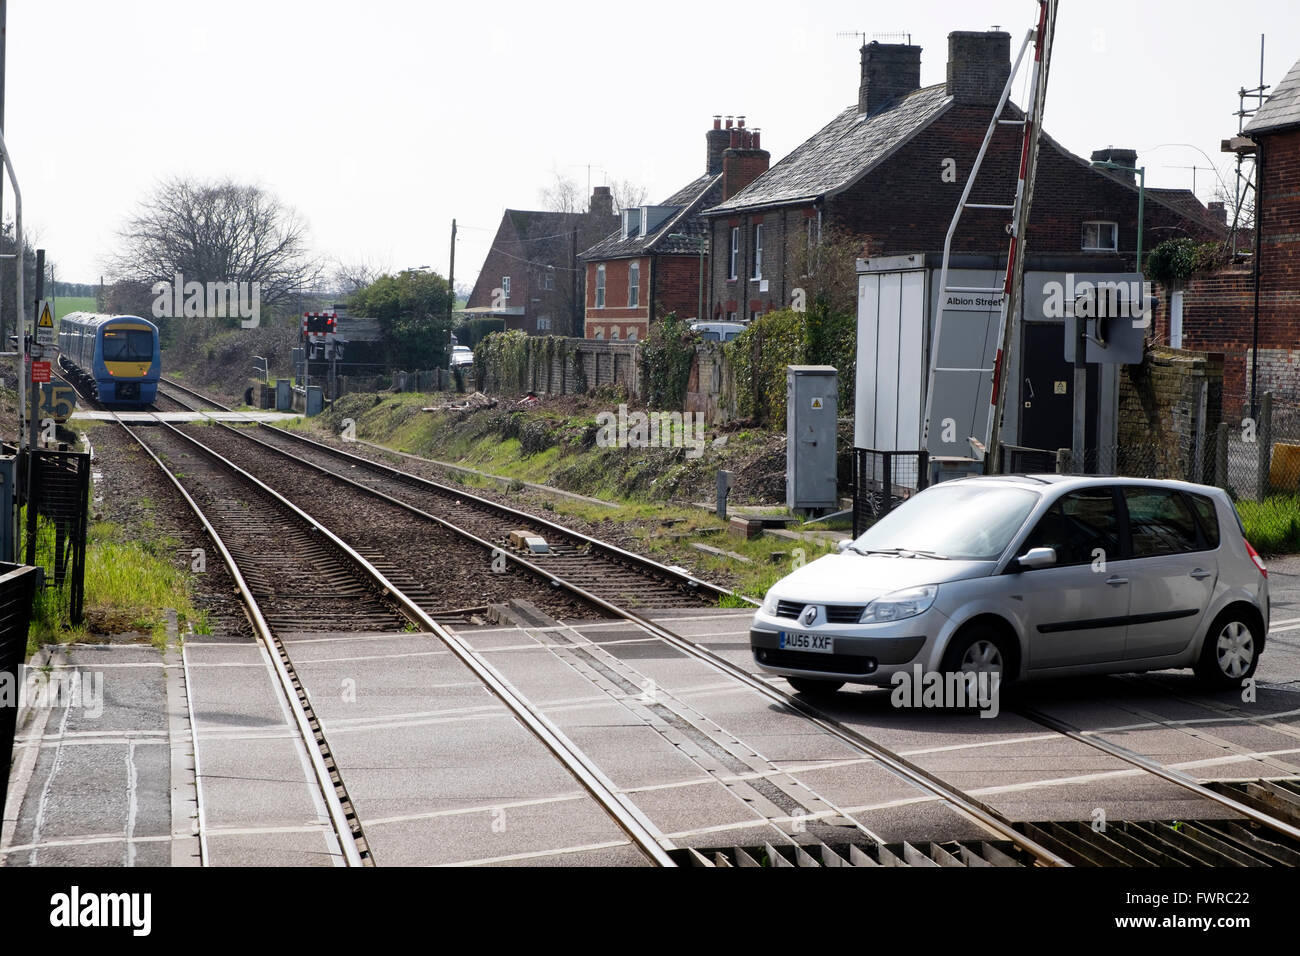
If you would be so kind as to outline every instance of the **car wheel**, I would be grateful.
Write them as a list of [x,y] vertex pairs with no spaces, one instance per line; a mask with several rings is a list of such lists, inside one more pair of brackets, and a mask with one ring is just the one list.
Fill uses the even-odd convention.
[[837,692],[843,685],[844,681],[825,680],[790,676],[786,678],[787,682],[800,694],[811,697],[829,696]]
[[1004,637],[995,628],[979,625],[961,632],[953,639],[945,653],[941,667],[943,673],[964,672],[983,672],[999,674],[999,685],[1005,687],[1015,678],[1008,672],[1009,658]]
[[1256,626],[1240,613],[1230,609],[1216,619],[1207,633],[1198,662],[1194,668],[1197,677],[1205,684],[1216,689],[1229,689],[1239,687],[1244,679],[1251,677],[1256,669],[1262,645]]

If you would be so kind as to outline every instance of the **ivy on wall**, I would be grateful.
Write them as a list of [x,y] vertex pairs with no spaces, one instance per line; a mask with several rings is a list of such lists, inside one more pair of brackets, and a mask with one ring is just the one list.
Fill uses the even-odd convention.
[[650,408],[680,410],[684,403],[699,334],[691,330],[689,322],[672,313],[652,325],[649,334],[639,348],[643,374],[642,389],[646,400]]

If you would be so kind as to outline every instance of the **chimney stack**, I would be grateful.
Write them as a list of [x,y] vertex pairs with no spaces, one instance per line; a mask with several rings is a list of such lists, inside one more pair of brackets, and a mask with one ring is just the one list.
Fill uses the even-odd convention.
[[760,148],[759,131],[743,128],[744,117],[739,117],[739,125],[730,129],[731,145],[722,153],[723,191],[723,200],[728,199],[746,187],[766,171],[770,163],[770,154]]
[[1210,201],[1207,206],[1209,213],[1220,223],[1226,226],[1228,223],[1226,206],[1224,202]]
[[958,105],[996,106],[1010,73],[1010,34],[1003,31],[973,32],[956,31],[949,34],[949,54],[947,66],[947,94],[953,97]]
[[713,120],[713,128],[706,133],[706,172],[710,175],[716,175],[722,172],[722,161],[723,153],[729,145],[730,137],[729,133],[722,128],[721,115],[714,115]]
[[859,92],[859,113],[870,114],[877,112],[888,104],[920,88],[920,73],[921,47],[907,44],[884,44],[874,41],[861,47],[861,68]]
[[595,216],[614,217],[613,200],[610,186],[594,186],[589,205],[589,213]]
[[1104,162],[1113,162],[1128,168],[1127,171],[1103,167],[1103,171],[1132,184],[1136,184],[1137,151],[1130,149],[1109,147],[1093,151],[1090,156],[1091,161],[1095,163]]

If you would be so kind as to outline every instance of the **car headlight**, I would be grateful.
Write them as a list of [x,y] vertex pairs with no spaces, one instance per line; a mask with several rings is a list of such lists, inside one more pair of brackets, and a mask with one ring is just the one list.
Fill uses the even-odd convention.
[[938,593],[938,586],[930,585],[891,592],[873,601],[866,606],[860,619],[860,623],[865,624],[895,621],[909,618],[924,613],[933,605]]
[[762,613],[771,616],[776,614],[778,599],[773,588],[768,590],[760,609]]

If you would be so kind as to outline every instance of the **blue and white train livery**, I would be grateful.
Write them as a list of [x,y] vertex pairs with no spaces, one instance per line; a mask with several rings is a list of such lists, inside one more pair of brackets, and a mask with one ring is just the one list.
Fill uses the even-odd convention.
[[62,370],[104,403],[142,407],[150,405],[155,401],[161,364],[158,328],[150,321],[136,316],[124,315],[119,316],[74,312],[61,319],[57,337]]

